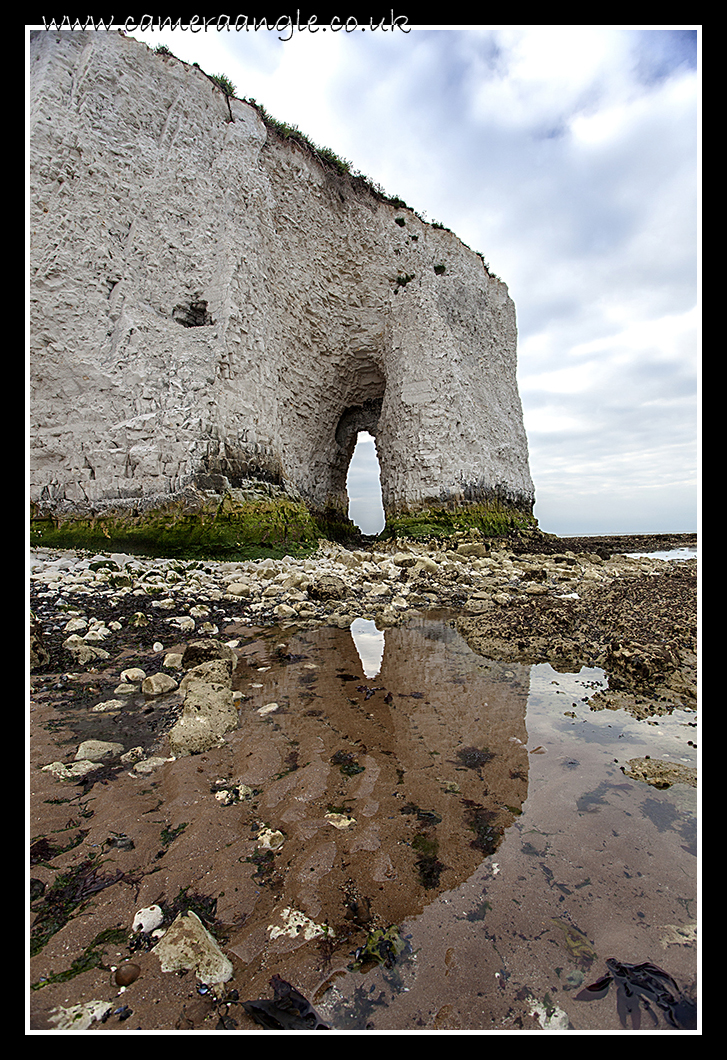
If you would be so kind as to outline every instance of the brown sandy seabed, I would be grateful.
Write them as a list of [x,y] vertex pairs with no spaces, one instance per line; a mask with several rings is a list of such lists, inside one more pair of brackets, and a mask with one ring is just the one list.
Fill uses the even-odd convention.
[[[624,1030],[614,991],[588,1004],[576,998],[580,989],[605,973],[605,958],[656,963],[696,997],[697,951],[696,790],[681,783],[661,791],[625,775],[622,768],[633,752],[696,762],[696,571],[675,565],[668,576],[625,579],[580,601],[535,600],[507,610],[509,628],[484,616],[424,615],[386,633],[382,670],[369,680],[347,629],[254,628],[231,622],[220,635],[241,640],[234,684],[243,694],[239,728],[216,750],[170,762],[145,778],[117,768],[70,787],[40,769],[92,736],[160,750],[179,709],[179,697],[134,698],[120,716],[90,715],[89,706],[109,697],[124,667],[159,668],[152,655],[153,628],[126,637],[111,665],[64,685],[53,659],[34,683],[30,716],[30,836],[36,855],[29,875],[48,886],[66,871],[77,881],[71,911],[29,964],[29,1030],[48,1030],[54,1010],[97,999],[114,1002],[111,1016],[91,1029],[119,1032],[229,1029],[263,1033],[240,1002],[273,996],[269,980],[277,974],[307,997],[332,1029],[342,1031]],[[129,930],[136,910],[161,904],[168,924],[180,910],[195,909],[233,963],[234,977],[221,988],[207,991],[192,973],[162,973],[151,943]],[[385,963],[354,965],[355,955],[376,929],[392,929],[402,951]],[[298,910],[324,931],[310,939],[274,933],[288,924],[286,910]],[[112,969],[128,959],[142,972],[124,992],[115,984]],[[264,825],[284,835],[282,847],[263,853],[256,838]],[[252,789],[240,801],[222,806],[214,792],[235,783]],[[655,1005],[635,1019],[643,1030],[668,1027]],[[42,895],[31,902],[31,932],[49,916]],[[62,982],[54,978],[93,951],[91,966]],[[89,949],[105,930],[117,928],[124,936]],[[355,822],[344,829],[331,824],[330,812]],[[256,710],[273,700],[279,709],[262,716]],[[134,848],[111,845],[127,835]]]

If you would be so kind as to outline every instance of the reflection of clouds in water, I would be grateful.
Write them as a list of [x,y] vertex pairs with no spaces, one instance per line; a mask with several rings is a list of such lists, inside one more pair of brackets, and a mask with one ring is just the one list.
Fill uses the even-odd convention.
[[368,678],[374,677],[380,672],[384,653],[384,632],[377,629],[374,621],[357,618],[351,624],[351,634],[363,667],[364,675]]

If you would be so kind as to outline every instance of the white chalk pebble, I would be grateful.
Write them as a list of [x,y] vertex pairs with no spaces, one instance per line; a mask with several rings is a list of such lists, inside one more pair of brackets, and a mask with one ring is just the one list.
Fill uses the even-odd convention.
[[164,917],[162,909],[157,905],[152,906],[140,909],[136,914],[132,925],[132,929],[135,933],[140,931],[144,934],[149,934],[162,924]]

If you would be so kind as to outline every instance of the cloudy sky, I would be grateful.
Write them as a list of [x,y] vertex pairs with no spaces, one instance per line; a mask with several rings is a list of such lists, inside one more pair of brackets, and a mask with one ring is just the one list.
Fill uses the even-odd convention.
[[[233,81],[238,98],[255,98],[273,117],[296,126],[319,146],[328,147],[423,216],[451,229],[506,282],[518,310],[518,374],[536,493],[536,514],[543,529],[557,534],[696,531],[698,512],[700,319],[699,306],[700,214],[700,31],[693,27],[414,27],[409,31],[284,31],[130,32],[150,45],[165,43],[178,57]],[[359,471],[350,493],[367,496]]]

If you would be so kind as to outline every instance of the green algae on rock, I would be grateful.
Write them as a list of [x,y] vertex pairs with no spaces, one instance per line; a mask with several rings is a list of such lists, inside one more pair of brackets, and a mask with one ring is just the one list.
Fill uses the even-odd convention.
[[33,505],[31,511],[31,542],[34,547],[89,549],[112,548],[171,558],[252,558],[263,555],[281,555],[312,550],[323,534],[314,517],[304,503],[273,487],[252,488],[248,490],[231,490],[221,495],[190,489],[179,494],[158,499],[116,501],[69,511],[42,505]]
[[398,537],[420,540],[428,538],[450,537],[459,532],[473,531],[487,538],[507,535],[513,532],[537,532],[537,520],[525,511],[492,498],[477,504],[470,504],[466,506],[452,506],[433,502],[419,508],[388,515],[382,537],[386,539]]

